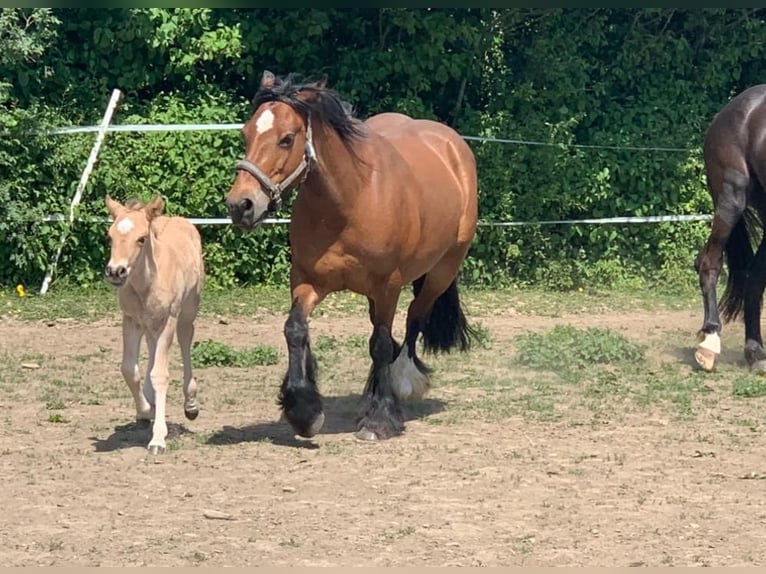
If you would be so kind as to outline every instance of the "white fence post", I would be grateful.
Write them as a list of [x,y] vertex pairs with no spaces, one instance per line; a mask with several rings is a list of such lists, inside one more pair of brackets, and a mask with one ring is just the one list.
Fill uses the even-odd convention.
[[114,111],[121,96],[121,91],[115,88],[112,93],[98,131],[97,136],[71,202],[68,223],[61,237],[60,243],[45,277],[40,290],[40,295],[45,295],[48,289],[57,265],[59,259],[74,220],[75,209],[80,202],[83,192],[97,160],[100,149],[103,142]]

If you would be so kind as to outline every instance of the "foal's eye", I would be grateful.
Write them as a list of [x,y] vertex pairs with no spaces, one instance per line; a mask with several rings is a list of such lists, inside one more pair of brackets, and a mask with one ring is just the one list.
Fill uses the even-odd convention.
[[295,137],[295,135],[293,134],[288,134],[283,137],[283,139],[282,137],[278,143],[279,147],[285,148],[289,148],[293,145]]
[[137,244],[142,247],[146,239],[146,237],[141,237],[137,239]]

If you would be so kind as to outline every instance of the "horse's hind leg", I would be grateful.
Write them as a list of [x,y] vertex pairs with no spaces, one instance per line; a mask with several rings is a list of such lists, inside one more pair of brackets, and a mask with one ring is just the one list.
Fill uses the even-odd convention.
[[[766,353],[764,352],[761,331],[762,302],[764,290],[766,286],[766,233],[761,239],[758,249],[750,266],[750,272],[744,288],[745,357],[747,362],[753,370],[760,372],[766,372]],[[760,213],[761,222],[765,219],[763,209]]]
[[448,352],[457,346],[462,350],[468,349],[470,332],[460,305],[456,279],[459,266],[466,254],[459,250],[453,257],[444,259],[425,275],[416,280],[413,284],[415,296],[408,309],[406,327],[405,341],[392,366],[392,374],[395,394],[402,400],[423,398],[430,386],[428,367],[418,358],[416,349],[418,337],[422,331],[425,350],[432,353]]
[[182,357],[183,367],[184,414],[188,420],[195,420],[199,414],[199,405],[197,399],[197,383],[193,376],[191,357],[191,349],[195,331],[194,320],[194,315],[182,315],[178,318],[177,335]]
[[151,420],[153,415],[152,408],[146,399],[141,389],[141,381],[138,364],[141,340],[143,334],[141,326],[129,317],[123,316],[122,328],[123,344],[123,353],[121,367],[121,373],[129,388],[134,400],[136,411],[136,418],[138,422]]
[[[721,324],[716,293],[716,285],[723,263],[723,252],[736,225],[739,229],[736,237],[740,238],[745,232],[745,223],[742,217],[747,205],[747,193],[750,180],[746,172],[708,165],[708,183],[716,205],[709,238],[695,260],[695,267],[699,275],[699,282],[703,301],[704,317],[703,326],[699,334],[700,341],[695,352],[695,360],[705,371],[711,371],[720,352],[720,338]],[[742,249],[750,249],[749,245],[742,245]],[[745,233],[744,240],[748,240]],[[747,166],[742,166],[745,171]]]
[[372,364],[363,395],[357,427],[356,438],[367,441],[387,439],[402,433],[404,429],[404,419],[394,387],[392,364],[397,346],[392,336],[391,331],[399,293],[398,289],[388,288],[385,293],[371,295],[371,317],[373,324],[373,332],[369,341],[369,348]]

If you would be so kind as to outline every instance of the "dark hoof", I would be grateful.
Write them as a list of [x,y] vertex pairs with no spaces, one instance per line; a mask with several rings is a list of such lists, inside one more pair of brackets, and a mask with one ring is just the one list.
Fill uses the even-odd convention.
[[354,434],[355,438],[361,441],[370,442],[379,440],[378,436],[372,431],[364,427],[363,427]]
[[165,447],[157,445],[149,445],[147,449],[150,455],[160,455],[164,453],[165,451]]
[[379,423],[366,419],[359,422],[359,427],[354,436],[358,439],[364,441],[371,441],[384,440],[401,435],[404,431],[404,424],[398,421],[391,421],[387,424]]
[[311,438],[319,432],[323,426],[325,419],[324,413],[320,411],[318,415],[311,424],[306,427],[299,427],[291,423],[293,430],[300,436],[306,438]]
[[195,420],[199,415],[199,408],[193,408],[195,409],[187,410],[185,408],[184,413],[186,418],[191,421]]
[[151,425],[151,420],[147,419],[136,419],[136,427],[139,429],[148,429]]

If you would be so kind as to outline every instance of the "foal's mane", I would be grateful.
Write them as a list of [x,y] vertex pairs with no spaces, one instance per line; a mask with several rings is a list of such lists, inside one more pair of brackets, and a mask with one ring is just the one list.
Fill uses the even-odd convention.
[[[254,111],[263,103],[275,101],[286,103],[299,113],[305,120],[310,113],[312,119],[323,123],[333,128],[347,148],[355,141],[363,137],[362,121],[355,117],[352,105],[341,98],[335,90],[326,87],[323,82],[316,83],[299,81],[297,75],[292,73],[284,77],[275,77],[273,86],[259,88],[252,101]],[[301,91],[310,97],[302,98],[297,97]]]

